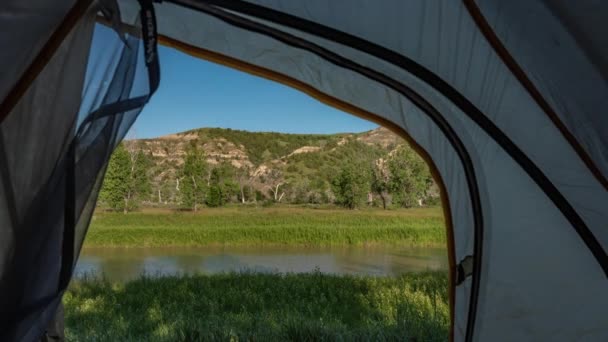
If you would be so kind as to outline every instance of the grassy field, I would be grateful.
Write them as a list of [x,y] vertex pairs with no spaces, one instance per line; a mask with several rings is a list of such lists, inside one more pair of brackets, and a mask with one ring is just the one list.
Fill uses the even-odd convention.
[[360,340],[447,341],[449,318],[447,291],[447,275],[443,272],[430,272],[409,274],[394,278],[335,276],[316,273],[306,274],[250,274],[246,273],[158,278],[144,278],[124,284],[112,284],[104,280],[92,279],[73,282],[64,298],[68,340],[93,341],[252,341],[286,340],[309,341]]
[[199,246],[223,244],[228,245],[266,245],[279,244],[302,245],[354,245],[377,244],[398,244],[416,246],[445,246],[446,237],[441,208],[425,208],[402,210],[360,210],[314,209],[291,207],[251,208],[233,207],[231,208],[205,209],[197,213],[186,212],[156,211],[137,212],[128,214],[99,212],[94,215],[91,226],[85,242],[85,246],[102,246],[106,247],[119,246]]

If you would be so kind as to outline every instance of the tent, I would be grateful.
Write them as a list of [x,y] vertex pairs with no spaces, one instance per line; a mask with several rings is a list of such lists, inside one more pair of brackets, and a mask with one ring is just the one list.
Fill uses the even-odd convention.
[[[381,124],[404,136],[428,163],[441,189],[447,229],[450,272],[451,339],[458,341],[535,341],[608,340],[608,109],[608,37],[604,28],[608,15],[608,2],[591,0],[378,0],[167,0],[160,2],[125,0],[4,0],[0,5],[0,234],[0,341],[36,341],[52,316],[69,281],[83,241],[109,157],[160,83],[157,43],[288,85],[335,107]],[[99,26],[114,29],[95,43]]]

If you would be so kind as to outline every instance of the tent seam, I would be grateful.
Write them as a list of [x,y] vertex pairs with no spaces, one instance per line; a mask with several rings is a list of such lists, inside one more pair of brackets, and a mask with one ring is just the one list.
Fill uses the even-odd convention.
[[564,138],[583,162],[600,184],[608,191],[608,181],[576,138],[568,129],[566,125],[561,121],[557,113],[551,106],[526,73],[511,54],[497,35],[477,5],[474,0],[463,0],[465,7],[478,28],[482,33],[496,54],[513,74],[528,93],[545,114],[552,122]]

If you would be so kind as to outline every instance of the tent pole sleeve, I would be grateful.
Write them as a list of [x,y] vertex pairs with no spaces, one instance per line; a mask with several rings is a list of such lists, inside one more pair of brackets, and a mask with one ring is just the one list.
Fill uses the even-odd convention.
[[523,69],[517,62],[496,34],[477,5],[474,0],[462,0],[471,17],[477,26],[496,53],[547,116],[553,123],[597,180],[608,192],[608,181],[576,138],[568,129],[548,102],[534,84]]

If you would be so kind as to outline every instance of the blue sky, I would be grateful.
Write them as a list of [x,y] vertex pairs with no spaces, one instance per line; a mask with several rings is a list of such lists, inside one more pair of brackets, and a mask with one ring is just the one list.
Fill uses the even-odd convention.
[[359,132],[375,128],[377,125],[332,108],[302,93],[282,85],[238,71],[191,57],[178,51],[160,46],[161,76],[160,87],[138,118],[133,131],[137,138],[149,138],[201,127],[220,127],[253,131],[274,131],[290,133],[320,133]]

